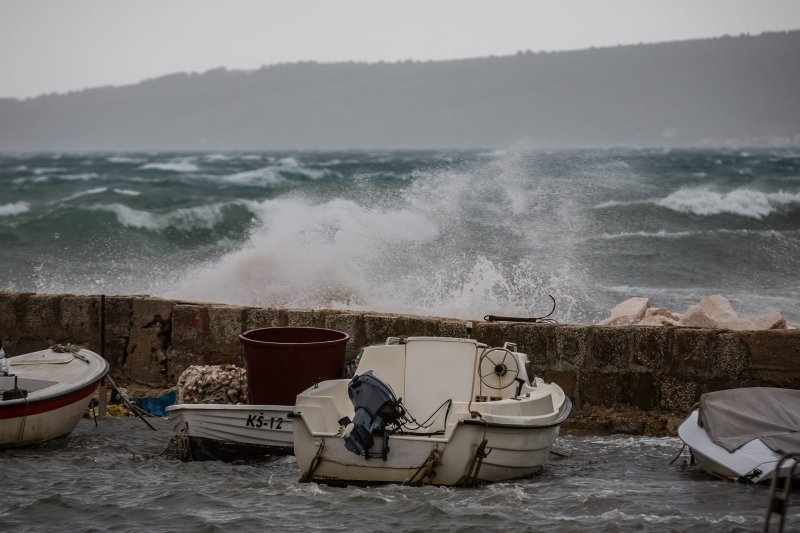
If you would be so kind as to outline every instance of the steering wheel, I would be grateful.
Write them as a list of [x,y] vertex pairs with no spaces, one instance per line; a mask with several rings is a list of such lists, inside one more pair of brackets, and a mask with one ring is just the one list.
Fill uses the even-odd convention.
[[511,351],[505,348],[496,347],[484,352],[479,359],[478,369],[481,382],[489,388],[497,390],[503,389],[513,384],[519,374],[519,365],[517,360]]

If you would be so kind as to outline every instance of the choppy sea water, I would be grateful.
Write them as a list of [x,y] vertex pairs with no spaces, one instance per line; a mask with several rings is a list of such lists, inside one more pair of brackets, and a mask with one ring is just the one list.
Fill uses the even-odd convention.
[[[769,488],[721,481],[688,466],[668,464],[681,448],[679,439],[620,436],[561,436],[554,448],[568,457],[553,456],[541,474],[528,479],[470,489],[401,486],[339,487],[297,482],[300,473],[292,456],[257,464],[227,464],[215,462],[183,463],[160,456],[170,436],[167,420],[151,419],[158,431],[153,432],[136,419],[101,420],[98,428],[85,418],[70,437],[28,449],[0,451],[0,477],[3,489],[0,499],[0,531],[220,531],[243,530],[290,531],[661,531],[760,531],[763,526]],[[787,530],[800,526],[800,502],[795,502],[787,518]]]
[[604,317],[612,306],[631,296],[649,296],[655,304],[680,312],[707,295],[723,294],[743,316],[777,309],[792,323],[800,320],[800,152],[793,150],[596,150],[542,151],[517,146],[500,151],[185,153],[67,154],[0,154],[0,290],[151,295],[246,305],[345,308],[471,318],[492,314],[533,316],[549,311],[548,293],[558,299],[557,320],[590,323]]

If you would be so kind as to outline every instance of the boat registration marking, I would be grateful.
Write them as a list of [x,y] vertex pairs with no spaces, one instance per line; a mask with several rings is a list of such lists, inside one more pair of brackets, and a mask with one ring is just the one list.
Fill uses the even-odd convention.
[[273,417],[267,418],[263,416],[263,414],[256,415],[248,415],[245,425],[247,427],[262,428],[269,429],[280,430],[284,420],[282,417]]

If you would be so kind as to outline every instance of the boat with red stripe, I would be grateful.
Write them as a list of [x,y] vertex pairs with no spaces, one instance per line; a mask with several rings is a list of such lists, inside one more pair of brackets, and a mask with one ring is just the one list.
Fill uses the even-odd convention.
[[110,368],[107,361],[99,355],[87,349],[74,346],[63,347],[59,345],[47,349],[5,359],[5,364],[0,364],[0,448],[27,446],[64,436],[72,432]]

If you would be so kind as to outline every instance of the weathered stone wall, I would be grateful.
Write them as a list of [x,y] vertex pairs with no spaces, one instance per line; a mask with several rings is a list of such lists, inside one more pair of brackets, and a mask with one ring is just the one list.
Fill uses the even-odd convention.
[[[517,342],[519,349],[529,355],[533,372],[561,385],[576,405],[573,426],[636,433],[670,433],[703,392],[755,385],[800,388],[800,330],[734,331],[676,327],[625,327],[475,322],[473,337],[496,347],[506,341]],[[173,386],[184,369],[191,364],[243,364],[238,334],[253,328],[277,326],[317,326],[348,332],[347,357],[354,357],[363,346],[383,343],[387,336],[431,335],[465,337],[465,320],[351,311],[259,308],[164,300],[147,296],[107,296],[106,301],[106,354],[115,379],[133,388],[165,388]],[[72,342],[100,352],[100,297],[0,292],[0,335],[9,356],[40,349],[57,342]]]

